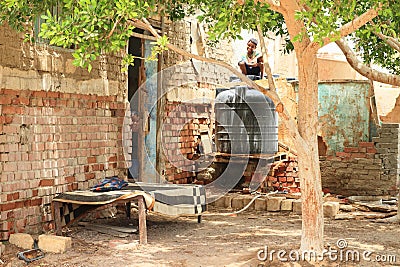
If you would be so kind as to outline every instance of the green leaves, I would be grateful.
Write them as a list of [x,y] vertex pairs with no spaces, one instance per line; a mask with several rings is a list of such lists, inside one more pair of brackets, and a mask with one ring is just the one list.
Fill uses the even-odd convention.
[[[39,37],[49,40],[49,44],[67,48],[76,47],[73,53],[75,65],[92,70],[91,62],[104,53],[115,53],[125,49],[127,42],[133,31],[132,20],[157,15],[168,15],[170,19],[180,19],[196,10],[201,12],[199,18],[207,24],[209,28],[208,35],[210,44],[217,42],[220,38],[241,38],[240,34],[242,29],[255,30],[257,25],[261,25],[265,34],[271,31],[287,40],[284,50],[286,53],[294,48],[290,40],[283,16],[270,10],[268,5],[259,2],[245,1],[243,5],[238,4],[237,0],[165,0],[161,1],[149,0],[59,0],[0,0],[0,23],[6,22],[12,27],[21,31],[30,32],[31,22],[37,17],[41,17],[43,21]],[[400,73],[399,54],[383,40],[377,37],[377,33],[393,38],[398,41],[398,34],[400,27],[400,2],[396,0],[302,0],[298,1],[302,9],[296,13],[297,22],[304,24],[306,30],[303,35],[291,36],[293,42],[302,42],[306,36],[321,45],[326,37],[330,37],[332,42],[340,37],[339,32],[340,27],[351,21],[379,3],[383,4],[379,14],[372,23],[361,28],[351,36],[352,40],[357,46],[365,61],[379,63],[396,73]],[[158,54],[165,50],[168,40],[164,37],[158,40],[149,59],[156,59]],[[133,60],[129,57],[123,60],[123,65],[132,64]],[[29,35],[27,40],[32,39]]]
[[5,21],[11,21],[10,25],[15,28],[21,31],[28,31],[25,28],[27,21],[33,21],[36,16],[41,17],[43,23],[41,23],[39,37],[49,40],[49,44],[52,45],[67,48],[74,47],[78,48],[73,53],[74,60],[73,65],[86,68],[90,71],[93,67],[90,63],[103,53],[114,53],[125,49],[127,42],[132,34],[134,28],[130,21],[134,19],[139,19],[155,14],[156,9],[155,2],[139,0],[140,1],[120,0],[111,1],[103,0],[64,0],[59,2],[52,0],[37,1],[27,0],[2,0],[0,3],[0,22]]

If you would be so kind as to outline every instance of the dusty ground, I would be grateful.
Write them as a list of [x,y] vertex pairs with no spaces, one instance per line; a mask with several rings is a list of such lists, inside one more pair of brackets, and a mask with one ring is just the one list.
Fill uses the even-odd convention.
[[[148,214],[148,236],[149,244],[145,246],[137,245],[138,235],[134,234],[127,238],[117,238],[112,236],[91,231],[79,226],[73,226],[67,234],[73,238],[73,247],[64,254],[54,254],[48,253],[43,259],[33,262],[28,266],[55,266],[59,267],[80,266],[187,266],[400,266],[400,226],[396,224],[384,224],[365,219],[337,220],[325,219],[325,241],[326,247],[330,246],[337,250],[336,243],[338,239],[345,239],[349,245],[342,250],[344,256],[347,251],[358,251],[362,257],[363,251],[368,250],[374,252],[368,257],[373,261],[377,255],[384,256],[396,256],[397,263],[381,263],[362,260],[358,262],[345,262],[345,255],[340,263],[339,253],[337,260],[329,260],[328,256],[321,262],[311,264],[303,261],[297,262],[282,262],[277,259],[276,253],[272,262],[268,260],[262,261],[257,258],[258,251],[268,246],[268,251],[275,250],[284,250],[288,253],[292,250],[299,248],[300,241],[301,221],[299,215],[290,215],[282,213],[270,213],[244,212],[235,217],[222,215],[220,211],[210,211],[203,216],[203,222],[198,224],[196,218],[173,218],[152,214]],[[22,250],[7,243],[5,253],[1,258],[5,266],[27,266],[23,261],[16,259],[16,253]],[[136,224],[135,218],[128,220],[121,214],[117,214],[117,218],[111,219],[96,220],[96,222],[124,225]],[[289,259],[288,254],[284,257]]]

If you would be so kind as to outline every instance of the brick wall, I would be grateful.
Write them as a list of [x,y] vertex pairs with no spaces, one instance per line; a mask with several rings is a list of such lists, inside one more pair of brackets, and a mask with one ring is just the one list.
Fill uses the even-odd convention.
[[164,175],[168,182],[184,184],[194,182],[196,175],[196,168],[195,161],[198,154],[198,146],[201,142],[200,127],[204,126],[209,129],[210,123],[210,104],[196,104],[192,103],[188,105],[178,102],[168,102],[165,106],[165,116],[162,137],[162,149],[165,156],[165,166]]
[[380,137],[373,138],[378,153],[377,157],[382,161],[382,180],[387,181],[388,185],[392,185],[391,190],[396,183],[396,182],[400,177],[400,124],[394,123],[381,124],[382,126],[378,132]]
[[271,170],[266,178],[263,186],[264,190],[269,190],[267,191],[273,190],[284,191],[293,193],[300,192],[300,181],[298,175],[298,164],[296,156],[289,156],[288,159],[276,162],[271,166]]
[[372,142],[360,142],[358,147],[346,147],[343,152],[337,152],[335,156],[320,157],[322,182],[325,190],[333,193],[347,195],[375,195],[379,196],[396,194],[396,180],[399,175],[399,124],[383,124],[379,131],[379,137],[374,137]]
[[6,240],[11,232],[27,232],[38,233],[51,227],[51,213],[50,204],[56,193],[79,189],[86,189],[103,178],[120,174],[125,168],[121,144],[121,130],[125,107],[126,91],[125,74],[120,72],[119,56],[104,56],[94,63],[94,68],[91,73],[72,65],[71,51],[39,44],[23,43],[23,34],[18,34],[6,26],[0,26],[0,213],[0,240]]
[[119,174],[119,168],[125,167],[120,146],[121,121],[125,111],[125,103],[117,102],[115,96],[100,96],[38,91],[1,89],[0,108],[0,189],[0,208],[1,212],[0,225],[1,240],[7,239],[10,232],[38,231],[42,230],[42,223],[51,221],[50,204],[54,195],[61,192],[89,188],[103,178]]
[[[214,118],[213,109],[213,103],[216,95],[215,90],[219,84],[227,83],[232,73],[226,69],[222,68],[215,64],[206,63],[195,60],[191,61],[173,51],[166,51],[163,55],[163,63],[162,84],[164,107],[163,111],[159,113],[162,117],[160,128],[163,129],[161,155],[159,164],[162,176],[169,182],[180,183],[192,183],[195,179],[195,160],[193,156],[200,138],[199,125],[210,125]],[[197,53],[190,47],[195,40],[191,35],[191,31],[194,21],[182,21],[169,24],[166,30],[171,43],[187,51]],[[209,58],[217,59],[228,63],[232,62],[233,52],[232,46],[226,40],[222,40],[214,47],[206,47],[206,53]],[[188,129],[183,127],[193,127]]]

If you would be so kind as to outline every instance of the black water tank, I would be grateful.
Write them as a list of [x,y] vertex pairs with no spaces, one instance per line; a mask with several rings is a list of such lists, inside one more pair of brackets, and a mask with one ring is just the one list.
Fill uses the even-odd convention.
[[222,91],[217,95],[215,103],[216,134],[215,141],[218,152],[234,154],[275,154],[278,149],[278,126],[277,115],[274,103],[267,97],[257,90],[244,86],[236,86],[229,90]]

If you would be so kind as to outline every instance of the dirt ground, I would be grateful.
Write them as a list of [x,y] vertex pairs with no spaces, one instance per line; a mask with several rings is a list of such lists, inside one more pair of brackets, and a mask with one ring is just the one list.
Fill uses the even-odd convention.
[[[338,220],[325,219],[325,246],[337,251],[313,263],[305,261],[292,261],[297,257],[295,253],[299,247],[301,231],[301,216],[292,214],[248,211],[235,216],[228,216],[225,211],[209,210],[203,217],[202,223],[197,223],[197,218],[183,217],[175,218],[149,213],[147,219],[149,245],[138,245],[138,234],[132,234],[127,238],[120,238],[88,230],[81,226],[75,225],[69,228],[67,235],[72,237],[73,243],[72,248],[63,254],[46,253],[45,257],[29,264],[29,266],[67,267],[74,266],[104,266],[108,267],[117,266],[400,266],[400,224],[378,223],[371,219],[360,219]],[[18,260],[16,256],[20,249],[13,245],[6,244],[6,251],[2,256],[3,266],[12,267],[27,266],[22,260]],[[124,226],[137,224],[135,217],[127,219],[122,212],[117,214],[116,218],[96,220],[96,223],[105,223]],[[280,258],[288,260],[280,261],[277,257],[277,253],[273,254],[272,250],[283,250],[287,253]],[[347,241],[347,247],[339,249],[338,239],[344,239],[340,245]],[[268,253],[274,260],[264,259],[266,248]],[[356,255],[351,253],[359,253],[361,261],[352,261],[357,260]],[[377,262],[376,259],[385,259],[390,262]],[[363,260],[364,251],[371,251]]]

